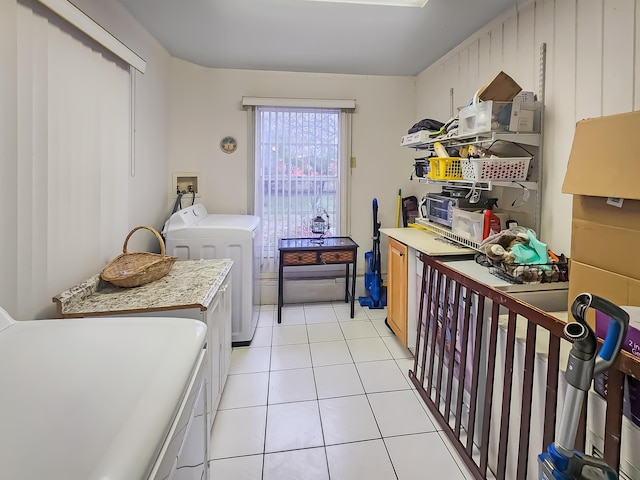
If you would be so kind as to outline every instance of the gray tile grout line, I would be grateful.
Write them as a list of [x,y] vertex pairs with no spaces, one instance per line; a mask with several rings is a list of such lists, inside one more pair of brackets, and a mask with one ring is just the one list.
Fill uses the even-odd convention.
[[[269,370],[269,379],[267,389],[267,398],[265,426],[265,439],[263,443],[262,463],[262,478],[264,478],[264,464],[266,455],[274,453],[279,453],[291,451],[302,450],[312,448],[320,448],[318,447],[307,447],[299,449],[295,449],[272,452],[266,452],[266,433],[268,418],[268,412],[269,404],[268,400],[269,394],[269,387],[271,370]],[[322,415],[319,406],[319,401],[321,400],[318,396],[317,383],[314,368],[320,368],[324,366],[315,367],[311,366],[314,384],[316,391],[316,399],[315,399],[318,409],[321,430],[323,438],[323,443],[322,447],[325,453],[325,460],[327,467],[327,472],[330,479],[330,472],[328,466],[327,448],[322,421]],[[367,396],[367,402],[369,403],[374,420],[380,434],[380,438],[370,439],[366,439],[329,445],[332,446],[343,445],[368,441],[378,440],[378,439],[382,440],[389,457],[390,462],[397,478],[397,475],[394,466],[384,441],[379,425]],[[350,355],[352,358],[352,362],[364,391],[364,386],[360,376],[350,351]],[[336,397],[329,397],[326,399],[337,398],[341,398],[353,396],[367,395],[366,390],[363,394],[338,396]],[[238,456],[236,457],[227,457],[230,458],[238,458],[244,456]],[[282,402],[285,403],[300,403],[298,402]],[[384,392],[373,392],[376,393],[386,393]],[[349,363],[345,363],[344,365],[349,365]],[[335,365],[326,365],[330,367]],[[408,389],[400,390],[401,392]],[[405,435],[396,435],[399,436],[407,436]],[[263,372],[255,372],[259,374]],[[423,432],[427,434],[431,432]],[[247,457],[251,455],[243,455]]]
[[[318,389],[315,372],[313,368],[313,357],[311,353],[311,347],[309,346],[310,357],[312,366],[311,367],[311,373],[313,377],[316,399],[316,404],[318,411],[318,416],[320,423],[320,427],[321,431],[324,455],[325,465],[327,473],[327,476],[330,480],[331,476],[328,463],[328,458],[326,446],[326,441],[324,429],[322,420],[322,416],[319,405]],[[305,316],[305,326],[306,324],[306,312],[303,311],[303,315]],[[307,331],[307,338],[308,336],[308,329]]]
[[[275,451],[266,453],[258,453],[242,455],[235,455],[207,460],[210,462],[236,458],[251,457],[261,455],[263,456],[273,454],[290,452],[294,452],[300,450],[307,450],[321,448],[331,447],[338,446],[355,444],[365,442],[395,438],[410,437],[418,435],[436,435],[441,438],[440,431],[430,431],[428,432],[418,432],[394,435],[382,436],[378,438],[374,438],[358,440],[336,443],[328,445],[314,446]],[[447,447],[445,442],[442,441],[443,446]]]
[[[396,470],[395,465],[394,465],[384,439],[379,423],[378,419],[377,419],[369,398],[365,390],[365,397],[368,404],[377,428],[380,434],[380,438],[387,453],[389,461],[392,467],[392,468],[397,480],[398,476]],[[354,367],[355,369],[364,391],[364,384],[361,376],[355,364],[355,359],[354,362]]]
[[[413,390],[410,385],[408,389],[382,391],[380,392],[364,392],[370,407],[372,414],[380,435],[380,440],[382,440],[386,450],[395,475],[397,478],[397,473],[386,444],[383,439],[387,438],[402,437],[421,434],[436,434],[445,447],[449,452],[461,473],[465,477],[464,473],[451,453],[447,445],[443,440],[439,430],[435,430],[431,432],[418,432],[407,434],[383,436],[379,424],[372,407],[369,398],[369,394],[385,393],[397,391]],[[320,419],[320,425],[323,438],[323,443],[322,448],[324,449],[328,475],[330,476],[330,472],[328,468],[328,461],[326,441],[324,435],[324,429],[322,423],[322,416],[320,412],[317,385],[314,368],[319,368],[327,366],[336,366],[334,365],[313,366],[313,360],[311,367],[306,367],[295,369],[283,369],[286,370],[296,370],[306,368],[311,368],[314,380],[314,384],[316,391],[316,397],[315,401],[318,407],[318,411]],[[266,451],[266,434],[269,404],[269,389],[271,378],[271,371],[272,349],[273,345],[271,344],[269,357],[269,377],[267,385],[267,399],[265,425],[265,435],[263,444],[262,463],[262,479],[264,476],[264,466]],[[403,358],[398,358],[394,357],[388,346],[383,342],[386,348],[389,352],[392,358],[390,359],[373,360],[360,362],[354,360],[350,348],[349,353],[353,364],[364,391],[364,385],[360,373],[357,368],[356,363],[369,363],[379,361],[384,361],[393,360],[400,371],[404,375],[397,360],[403,360]],[[330,446],[342,445],[358,443],[369,441],[378,440],[377,439],[368,439],[329,445]],[[269,453],[278,453],[315,448],[321,447],[306,447],[304,448],[278,451]],[[334,397],[329,397],[326,399],[337,398],[342,398],[352,396],[357,396],[362,394],[355,395],[346,395]],[[235,457],[224,457],[227,458],[241,458],[255,455],[240,455]],[[338,324],[344,337],[341,323],[338,318]],[[307,342],[310,346],[311,343],[308,338],[308,329],[307,331]],[[273,329],[272,327],[271,338],[271,343],[273,342]],[[286,403],[299,403],[297,402],[284,402],[276,405],[280,405]],[[265,373],[263,372],[246,372],[246,374],[255,373]],[[338,365],[348,365],[351,363],[335,364]],[[378,333],[378,337],[382,339],[382,335]],[[306,320],[306,316],[304,325],[307,326]],[[368,318],[369,322],[374,319]],[[214,460],[210,459],[209,464]],[[368,338],[377,338],[375,337],[365,337]],[[312,342],[315,343],[324,343],[322,342]],[[238,407],[241,408],[250,408],[248,407]],[[223,459],[214,459],[218,461]],[[283,371],[281,370],[273,370],[276,371]],[[345,344],[347,340],[345,337]]]
[[262,465],[260,475],[261,480],[264,480],[265,459],[266,445],[268,422],[269,404],[268,400],[269,400],[271,377],[271,368],[272,354],[273,332],[273,325],[271,331],[271,338],[269,344],[269,365],[267,385],[267,394],[265,410],[265,421],[264,434],[262,454]]

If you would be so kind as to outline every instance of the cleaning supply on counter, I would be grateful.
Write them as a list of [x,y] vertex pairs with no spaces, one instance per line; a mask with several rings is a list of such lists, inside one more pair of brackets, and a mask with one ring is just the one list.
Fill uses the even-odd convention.
[[493,213],[493,211],[487,208],[484,212],[483,237],[484,240],[491,235],[501,232],[501,222],[499,217]]
[[439,142],[435,142],[433,145],[435,153],[436,153],[438,157],[444,158],[449,157],[449,155],[445,147]]

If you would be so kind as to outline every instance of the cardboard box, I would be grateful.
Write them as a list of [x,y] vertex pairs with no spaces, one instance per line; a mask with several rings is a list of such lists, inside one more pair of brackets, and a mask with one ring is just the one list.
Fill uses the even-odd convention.
[[572,237],[571,246],[571,259],[632,278],[640,279],[640,222],[640,200],[625,200],[620,208],[606,203],[608,198],[579,195],[575,195],[573,201]]
[[[597,295],[610,301],[617,305],[640,305],[640,280],[618,274],[586,264],[579,262],[572,258],[570,262],[570,266],[568,300],[568,312],[570,309],[571,305],[577,296],[582,293],[589,293]],[[587,321],[592,328],[595,328],[595,314],[593,309],[590,309],[587,316]]]
[[[640,176],[640,151],[631,147],[627,153],[618,153],[621,147],[631,145],[640,128],[640,112],[629,113],[584,120],[577,123],[562,189],[562,193],[574,194],[572,226],[570,279],[569,284],[569,308],[577,294],[584,292],[594,293],[619,305],[640,306],[640,193],[638,183]],[[590,318],[590,325],[595,326],[595,318]]]
[[625,147],[634,145],[635,138],[640,130],[640,111],[629,113],[584,120],[577,123],[563,186],[561,192],[581,195],[640,200],[640,189],[638,185],[640,178],[640,149]]
[[508,102],[514,99],[514,98],[522,89],[511,77],[502,71],[488,84],[480,89],[478,96],[480,100],[485,101],[491,100]]

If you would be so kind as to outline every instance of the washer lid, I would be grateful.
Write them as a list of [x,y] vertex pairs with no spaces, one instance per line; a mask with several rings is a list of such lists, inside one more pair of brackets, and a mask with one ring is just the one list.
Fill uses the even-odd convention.
[[0,384],[3,390],[0,408],[0,463],[4,478],[88,479],[146,478],[156,459],[187,388],[206,336],[206,326],[197,320],[168,318],[104,318],[28,321],[16,322],[0,332]]
[[252,215],[238,215],[216,214],[209,214],[197,223],[196,228],[225,229],[229,229],[244,230],[252,232],[260,225],[260,218]]
[[177,211],[170,216],[163,226],[162,233],[166,235],[169,231],[182,229],[194,226],[201,220],[206,217],[208,213],[205,206],[201,204],[196,204]]
[[168,228],[165,234],[168,248],[176,241],[180,240],[197,239],[226,239],[235,240],[243,238],[252,238],[256,230],[260,225],[260,217],[249,215],[239,215],[209,214],[195,224],[189,226],[185,225],[177,227],[173,224]]

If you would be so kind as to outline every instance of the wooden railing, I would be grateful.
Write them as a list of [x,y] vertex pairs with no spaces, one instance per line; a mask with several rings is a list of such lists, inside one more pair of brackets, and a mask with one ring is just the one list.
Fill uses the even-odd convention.
[[[564,321],[502,292],[480,283],[423,254],[423,274],[414,365],[409,375],[425,403],[476,478],[519,479],[537,479],[536,458],[553,440],[563,398],[564,382],[562,371],[567,361],[560,363],[569,345],[563,338]],[[640,360],[623,351],[609,371],[604,438],[604,458],[609,465],[619,469],[622,419],[623,390],[625,374],[640,379]],[[584,452],[586,432],[587,404],[585,401],[576,440],[576,449]]]

